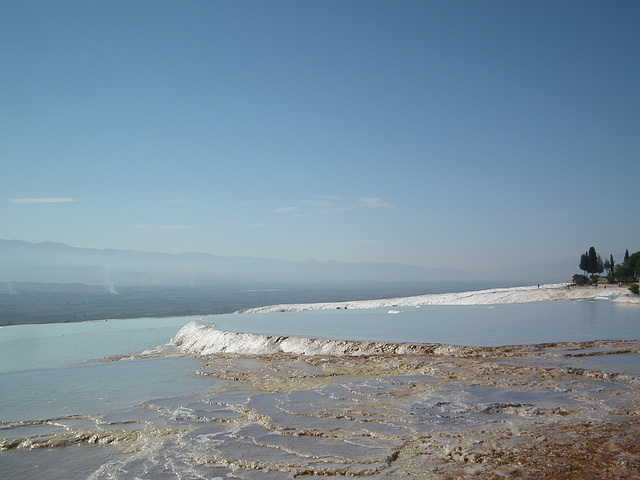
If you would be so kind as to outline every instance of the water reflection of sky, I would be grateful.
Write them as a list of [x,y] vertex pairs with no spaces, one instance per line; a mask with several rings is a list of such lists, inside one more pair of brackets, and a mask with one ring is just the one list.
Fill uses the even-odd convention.
[[[581,357],[572,356],[542,357],[501,358],[496,361],[503,363],[528,367],[535,366],[546,368],[581,368],[587,371],[600,371],[612,373],[620,373],[632,375],[640,375],[640,354],[630,353],[622,354],[607,354],[593,355]],[[559,351],[547,350],[548,353],[563,354],[563,353],[576,355],[576,351]],[[607,352],[606,348],[593,349],[592,353],[599,352]]]
[[640,339],[640,310],[605,300],[585,300],[473,306],[443,306],[399,307],[370,310],[325,310],[298,312],[210,316],[206,318],[220,329],[240,332],[322,338],[392,342],[439,343],[459,345],[491,346],[616,339],[625,340]]
[[66,415],[95,415],[128,407],[155,397],[178,396],[213,388],[215,380],[197,375],[196,371],[203,363],[194,357],[180,357],[157,358],[118,362],[96,363],[48,369],[44,368],[18,372],[0,373],[0,421],[40,418],[53,418]]
[[584,357],[578,358],[575,364],[580,367],[589,370],[624,373],[634,375],[640,375],[640,354],[611,354],[609,355],[601,355]]
[[179,330],[184,325],[198,317],[174,317],[170,318],[151,318],[65,323],[56,323],[39,325],[33,324],[0,327],[0,372],[7,372],[27,370],[39,368],[54,368],[109,356],[134,353],[166,344]]

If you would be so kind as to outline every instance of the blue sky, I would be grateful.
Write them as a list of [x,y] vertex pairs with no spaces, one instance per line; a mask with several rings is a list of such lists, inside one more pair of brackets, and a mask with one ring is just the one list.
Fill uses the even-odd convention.
[[0,238],[60,242],[82,247],[131,249],[177,253],[195,251],[221,255],[320,260],[396,262],[417,266],[489,271],[506,266],[577,258],[592,245],[603,254],[640,250],[637,197],[640,185],[640,3],[636,1],[226,1],[8,1],[0,4],[0,57],[2,61],[0,97],[1,177]]

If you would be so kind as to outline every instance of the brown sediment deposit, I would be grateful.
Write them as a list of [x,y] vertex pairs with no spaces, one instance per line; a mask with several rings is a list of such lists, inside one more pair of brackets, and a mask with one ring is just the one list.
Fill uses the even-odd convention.
[[13,465],[14,478],[23,478],[19,465],[26,460],[38,465],[54,450],[58,458],[87,462],[96,455],[100,464],[89,479],[177,478],[267,480],[291,480],[297,478],[437,479],[446,480],[469,478],[485,479],[588,480],[640,479],[640,340],[489,347],[428,346],[397,353],[392,343],[386,348],[361,349],[375,354],[342,355],[258,354],[217,353],[198,357],[199,375],[211,388],[201,393],[149,400],[126,412],[118,411],[96,417],[77,415],[33,421],[0,422],[0,453],[5,467]]
[[213,464],[280,472],[281,478],[336,477],[450,479],[458,478],[615,479],[640,479],[640,410],[639,379],[635,374],[599,369],[581,360],[596,360],[604,355],[629,355],[640,359],[640,341],[615,341],[487,348],[452,347],[427,355],[303,356],[284,354],[253,356],[218,354],[207,357],[207,365],[198,373],[226,380],[237,395],[246,399],[241,408],[234,407],[241,415],[233,420],[235,427],[222,444],[211,445],[202,453]]

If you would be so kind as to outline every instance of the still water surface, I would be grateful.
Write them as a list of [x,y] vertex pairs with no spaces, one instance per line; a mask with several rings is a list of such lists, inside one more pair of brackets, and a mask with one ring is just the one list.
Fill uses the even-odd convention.
[[617,304],[607,300],[590,300],[546,302],[473,306],[449,306],[397,307],[369,310],[324,310],[284,313],[271,313],[215,316],[206,318],[222,330],[264,334],[336,339],[390,342],[437,343],[471,346],[492,346],[598,340],[623,340],[640,339],[640,309],[635,305]]
[[[60,324],[11,326],[0,328],[0,421],[24,418],[47,418],[60,415],[101,413],[141,402],[150,397],[179,395],[212,387],[210,378],[206,383],[194,373],[201,361],[192,357],[165,357],[101,363],[95,363],[99,358],[140,352],[167,344],[182,326],[197,318],[191,317],[119,320]],[[372,341],[433,343],[487,346],[609,339],[640,339],[640,310],[637,306],[621,305],[605,300],[567,302],[547,302],[485,306],[437,306],[402,308],[371,310],[330,310],[264,314],[218,315],[204,318],[221,329],[261,334]]]
[[[117,419],[140,430],[145,424],[165,426],[162,414],[138,405],[150,402],[178,411],[197,398],[225,395],[216,379],[195,374],[206,362],[190,356],[173,356],[178,352],[167,344],[183,325],[198,318],[180,317],[174,318],[117,320],[79,323],[0,327],[0,436],[4,438],[27,438],[61,423],[87,422],[83,416],[107,422]],[[637,306],[619,305],[606,300],[484,306],[438,306],[368,310],[332,310],[291,313],[228,315],[211,316],[204,319],[224,330],[307,337],[395,342],[439,343],[488,346],[605,339],[640,339],[640,310]],[[126,461],[127,468],[134,468],[138,460],[112,446],[76,446],[67,448],[18,449],[0,452],[0,476],[12,480],[27,478],[53,480],[72,478],[91,478],[90,474],[115,461]],[[638,354],[571,359],[572,364],[589,368],[598,367],[640,375]],[[97,361],[104,357],[128,355],[159,347],[156,356],[112,362]],[[193,446],[188,444],[185,451],[168,448],[159,452],[177,466]],[[140,461],[145,465],[158,463],[154,451],[150,449]],[[99,478],[140,478],[123,470]],[[203,478],[185,475],[166,478]],[[524,363],[532,359],[513,359]]]

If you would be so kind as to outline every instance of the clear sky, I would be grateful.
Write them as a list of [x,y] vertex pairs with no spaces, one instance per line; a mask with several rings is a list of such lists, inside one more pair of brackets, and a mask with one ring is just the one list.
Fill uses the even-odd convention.
[[4,0],[0,5],[0,239],[61,242],[80,247],[131,249],[177,253],[196,251],[220,255],[322,260],[396,262],[412,265],[488,271],[506,265],[577,259],[592,245],[603,254],[640,250],[639,194],[640,190],[640,11],[639,1],[374,1],[140,1],[42,1]]

